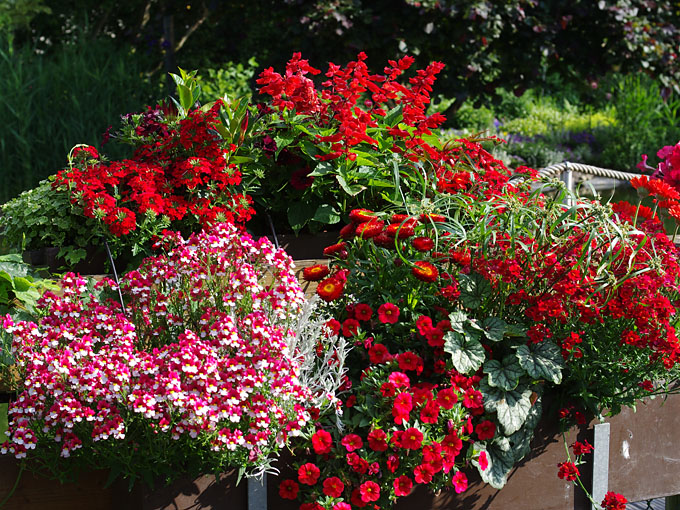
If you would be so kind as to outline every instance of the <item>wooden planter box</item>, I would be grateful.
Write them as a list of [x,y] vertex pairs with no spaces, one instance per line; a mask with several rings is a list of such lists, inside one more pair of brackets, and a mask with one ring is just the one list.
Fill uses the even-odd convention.
[[[77,483],[61,485],[57,482],[40,479],[25,471],[15,492],[4,508],[8,510],[55,510],[79,508],[90,510],[222,510],[265,510],[262,506],[248,505],[248,491],[246,481],[237,486],[235,474],[227,474],[217,480],[210,475],[151,490],[138,487],[130,493],[122,482],[105,489],[106,473],[89,473]],[[606,489],[622,493],[630,502],[672,495],[680,493],[680,395],[673,395],[665,401],[658,399],[639,405],[637,414],[627,410],[609,421],[609,451],[602,451],[602,444],[596,444],[596,454],[608,460],[608,474],[605,478]],[[498,491],[471,476],[468,491],[458,496],[453,491],[434,496],[419,489],[396,505],[395,510],[590,510],[590,505],[579,489],[575,490],[573,484],[557,478],[557,463],[566,460],[564,447],[556,422],[544,419],[538,426],[530,454],[511,473],[506,487]],[[2,457],[0,461],[0,501],[8,494],[16,480],[18,465],[12,458]],[[279,478],[269,476],[267,483],[267,507],[271,510],[298,510],[299,503],[279,499],[278,491]],[[595,423],[568,431],[567,440],[570,445],[576,439],[593,441]],[[590,463],[580,468],[586,485],[592,478],[592,453]],[[287,476],[285,466],[280,466],[283,476]]]

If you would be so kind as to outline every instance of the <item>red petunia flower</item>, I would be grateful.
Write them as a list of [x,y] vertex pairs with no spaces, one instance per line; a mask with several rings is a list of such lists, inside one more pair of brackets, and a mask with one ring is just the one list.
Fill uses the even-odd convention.
[[395,305],[391,303],[383,303],[378,309],[378,318],[381,323],[386,324],[395,324],[398,320],[400,313],[399,308]]
[[354,308],[355,318],[360,321],[368,321],[372,316],[373,311],[371,307],[367,304],[362,303],[358,303]]
[[475,432],[477,433],[479,440],[485,440],[493,438],[495,434],[496,429],[496,425],[492,422],[488,420],[485,420],[477,425],[475,428]]
[[309,173],[311,173],[311,169],[307,167],[297,170],[291,174],[290,183],[291,187],[297,190],[303,190],[307,188],[311,187],[314,181],[314,176],[309,176]]
[[317,264],[312,266],[304,268],[303,271],[303,279],[307,281],[319,281],[326,277],[330,272],[329,267],[323,264]]
[[378,484],[371,481],[367,481],[360,485],[359,489],[361,496],[361,500],[367,503],[378,500],[380,496],[380,488]]
[[416,261],[413,266],[411,270],[413,275],[418,279],[422,281],[430,283],[436,281],[439,273],[436,267],[432,263],[425,261]]
[[456,492],[457,493],[461,493],[468,489],[468,481],[466,476],[463,472],[457,471],[452,478],[452,484]]
[[323,483],[323,493],[327,496],[335,498],[339,498],[341,496],[344,489],[344,483],[337,477],[330,477],[325,479]]
[[413,484],[412,480],[406,475],[402,475],[394,480],[393,485],[396,496],[408,496],[412,490]]
[[312,437],[312,445],[315,452],[320,455],[330,453],[332,446],[332,438],[329,432],[322,430],[318,430]]
[[575,455],[579,456],[580,455],[587,454],[593,451],[593,447],[586,439],[583,443],[576,441],[571,446]]
[[362,448],[363,444],[361,437],[356,434],[348,434],[341,439],[341,444],[346,448],[348,452],[352,452],[358,449]]
[[422,445],[423,435],[421,431],[413,427],[410,427],[404,431],[401,437],[401,444],[402,448],[414,450],[420,449]]
[[360,324],[356,319],[350,319],[345,320],[342,325],[342,332],[344,336],[348,338],[357,335]]
[[297,497],[299,489],[298,483],[293,480],[288,479],[281,482],[279,489],[279,493],[280,497],[284,499],[295,500]]
[[394,418],[395,423],[399,425],[405,420],[408,421],[410,412],[413,406],[412,403],[412,396],[408,393],[399,393],[395,399],[392,410],[392,414]]
[[369,359],[372,364],[380,364],[388,361],[392,359],[392,357],[389,352],[387,348],[384,344],[374,344],[369,350]]
[[441,407],[448,410],[452,409],[455,404],[457,403],[458,399],[457,395],[452,388],[446,388],[439,391],[437,395],[437,401]]
[[386,433],[381,429],[375,429],[368,433],[367,437],[369,446],[373,451],[386,451],[388,447],[386,439],[387,439]]
[[431,482],[434,475],[434,469],[428,464],[421,464],[414,469],[414,476],[416,483],[423,484],[428,484]]
[[482,451],[479,456],[478,460],[479,466],[483,472],[485,470],[488,468],[488,460],[486,452]]
[[310,485],[315,485],[317,482],[320,475],[320,470],[315,464],[311,463],[306,463],[298,468],[298,481],[303,484]]
[[317,287],[316,292],[324,301],[330,302],[336,300],[342,295],[344,287],[344,282],[335,275],[322,281]]

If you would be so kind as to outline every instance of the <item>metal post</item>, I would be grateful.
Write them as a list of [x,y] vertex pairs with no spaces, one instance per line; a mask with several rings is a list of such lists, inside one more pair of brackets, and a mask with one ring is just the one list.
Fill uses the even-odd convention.
[[[592,497],[594,501],[601,502],[604,498],[608,489],[609,454],[610,446],[610,423],[603,423],[594,425],[593,477],[592,484]],[[592,510],[600,510],[600,506],[592,505]]]
[[564,161],[564,169],[561,173],[561,181],[565,183],[567,190],[569,194],[565,200],[565,204],[569,207],[574,205],[572,196],[571,196],[574,192],[574,179],[572,170],[569,167],[569,163]]
[[267,510],[267,485],[266,474],[264,474],[261,480],[254,478],[247,478],[248,502],[248,510]]

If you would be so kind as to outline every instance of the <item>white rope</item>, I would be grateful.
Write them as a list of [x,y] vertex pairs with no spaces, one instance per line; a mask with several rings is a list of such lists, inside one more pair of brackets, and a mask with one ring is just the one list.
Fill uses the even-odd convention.
[[544,177],[558,175],[566,171],[572,171],[588,175],[592,175],[601,177],[628,181],[633,178],[643,176],[643,174],[613,170],[579,163],[565,162],[551,165],[538,171],[539,176]]

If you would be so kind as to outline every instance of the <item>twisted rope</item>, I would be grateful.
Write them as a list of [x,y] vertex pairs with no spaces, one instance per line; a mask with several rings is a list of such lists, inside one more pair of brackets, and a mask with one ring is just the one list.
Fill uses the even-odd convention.
[[538,171],[539,176],[544,177],[559,175],[565,171],[572,171],[588,175],[614,179],[628,181],[636,177],[641,177],[643,174],[607,169],[579,163],[564,162],[552,165]]

